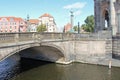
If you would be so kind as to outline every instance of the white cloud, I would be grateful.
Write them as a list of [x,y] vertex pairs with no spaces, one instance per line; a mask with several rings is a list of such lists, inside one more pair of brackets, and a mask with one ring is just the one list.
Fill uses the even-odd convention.
[[81,14],[83,12],[80,10],[78,10],[74,12],[75,17],[76,16]]
[[87,2],[76,2],[76,3],[64,6],[63,8],[66,9],[80,9],[85,7],[86,3]]

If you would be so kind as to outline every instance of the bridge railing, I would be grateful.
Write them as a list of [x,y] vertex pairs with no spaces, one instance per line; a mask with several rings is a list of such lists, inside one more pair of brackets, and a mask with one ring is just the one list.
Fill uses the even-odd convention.
[[74,33],[75,39],[82,40],[100,40],[111,39],[112,37],[111,33],[109,32],[101,32],[97,33],[83,33],[79,34],[75,34]]
[[19,34],[19,39],[17,40],[22,41],[31,41],[35,39],[34,35],[35,36],[34,34],[36,33],[19,33],[18,36]]
[[25,42],[30,41],[49,41],[64,40],[96,40],[107,39],[111,39],[112,38],[110,33],[108,32],[94,33],[82,33],[78,34],[74,33],[36,33],[28,32],[30,33],[26,32],[28,33],[0,33],[0,41],[1,45],[3,43],[9,43],[20,42],[27,41]]
[[34,41],[35,37],[34,39],[34,33],[0,33],[0,42],[1,44],[4,43],[2,44],[7,43],[13,43],[25,41]]
[[100,32],[98,33],[79,33],[81,34],[73,33],[37,33],[38,36],[39,34],[39,39],[43,41],[48,40],[101,40],[105,39],[103,40],[107,39],[111,39],[112,37],[110,32]]
[[68,40],[73,39],[73,34],[65,33],[39,33],[37,34],[41,40]]
[[0,43],[4,43],[8,42],[6,43],[15,42],[15,38],[16,34],[12,33],[0,33]]

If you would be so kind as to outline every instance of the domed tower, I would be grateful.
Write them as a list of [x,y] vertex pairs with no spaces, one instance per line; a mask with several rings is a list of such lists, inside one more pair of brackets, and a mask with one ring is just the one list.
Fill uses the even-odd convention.
[[112,34],[115,35],[117,34],[115,33],[120,33],[120,0],[94,0],[94,7],[95,21],[95,32],[101,31],[104,30],[112,30]]

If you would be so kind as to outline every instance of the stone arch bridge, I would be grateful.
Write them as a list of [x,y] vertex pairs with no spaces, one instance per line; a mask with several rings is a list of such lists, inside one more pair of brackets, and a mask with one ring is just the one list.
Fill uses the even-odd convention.
[[0,36],[0,59],[1,61],[14,54],[18,54],[18,53],[23,57],[38,59],[50,61],[58,63],[62,63],[67,64],[74,61],[82,62],[87,63],[91,63],[98,64],[98,63],[100,60],[110,58],[112,53],[112,41],[109,32],[101,32],[99,33],[84,34],[62,33],[1,33]]

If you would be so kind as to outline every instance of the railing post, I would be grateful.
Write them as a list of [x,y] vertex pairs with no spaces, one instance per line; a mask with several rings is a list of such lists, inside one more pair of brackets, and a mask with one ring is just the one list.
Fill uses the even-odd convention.
[[41,42],[44,38],[42,34],[43,33],[38,33],[36,34],[35,35],[35,40],[37,40],[37,42]]
[[60,32],[59,34],[59,38],[61,41],[62,38],[62,34]]
[[69,41],[69,33],[67,33],[67,38]]
[[54,33],[52,33],[52,39],[54,39]]
[[15,42],[19,42],[19,33],[15,33],[14,38],[15,36]]
[[33,41],[35,42],[35,33],[33,33],[32,36]]

